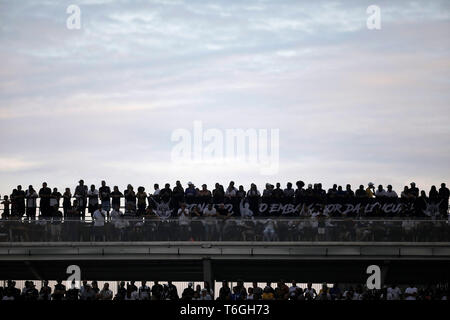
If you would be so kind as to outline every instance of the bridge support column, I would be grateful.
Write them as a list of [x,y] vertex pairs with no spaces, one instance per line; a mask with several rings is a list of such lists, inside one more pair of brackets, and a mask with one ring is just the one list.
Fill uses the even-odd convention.
[[38,271],[33,265],[31,262],[32,261],[24,261],[24,263],[28,268],[35,278],[37,280],[43,280],[43,279]]
[[386,283],[387,276],[389,271],[389,265],[390,265],[389,261],[385,261],[383,265],[381,267],[381,288],[383,288],[383,287]]
[[210,288],[214,290],[215,286],[214,278],[213,273],[211,259],[209,258],[204,258],[203,261],[203,281],[207,281],[209,283],[210,287]]

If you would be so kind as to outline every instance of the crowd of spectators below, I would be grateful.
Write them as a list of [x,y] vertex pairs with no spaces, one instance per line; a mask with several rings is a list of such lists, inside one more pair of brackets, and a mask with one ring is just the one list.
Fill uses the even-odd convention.
[[[250,189],[246,191],[242,185],[237,188],[232,180],[226,189],[217,182],[213,191],[208,190],[207,184],[203,184],[201,188],[197,188],[193,183],[189,182],[186,190],[178,180],[173,189],[168,182],[162,189],[155,183],[153,192],[147,192],[143,186],[138,187],[136,192],[131,184],[122,193],[116,185],[111,189],[103,180],[99,188],[92,184],[89,188],[81,179],[73,192],[68,188],[61,194],[57,188],[50,189],[45,181],[38,193],[31,184],[25,192],[19,184],[10,196],[4,195],[2,203],[3,207],[2,219],[26,217],[31,220],[36,218],[38,205],[37,201],[39,197],[40,218],[60,217],[84,219],[86,215],[86,209],[93,216],[100,206],[100,213],[109,215],[111,209],[121,207],[121,199],[125,199],[125,214],[136,216],[142,216],[154,209],[156,204],[163,202],[169,204],[175,214],[182,204],[210,203],[217,205],[228,203],[235,204],[242,200],[249,204],[249,209],[257,215],[258,206],[261,202],[270,203],[316,203],[320,204],[363,202],[372,199],[379,201],[398,199],[405,203],[415,203],[417,208],[421,210],[430,203],[437,204],[442,215],[447,216],[449,200],[449,190],[443,182],[439,190],[433,185],[427,195],[425,191],[419,191],[414,182],[404,188],[399,197],[389,184],[385,190],[381,184],[376,189],[374,183],[369,183],[366,189],[362,184],[354,192],[349,184],[344,188],[335,184],[327,191],[322,188],[322,184],[318,183],[313,185],[309,184],[306,188],[304,181],[297,181],[295,190],[291,182],[287,183],[286,188],[281,188],[280,182],[275,185],[267,183],[264,190],[260,192],[255,184],[251,184]],[[59,210],[62,201],[62,212]]]
[[73,282],[71,288],[67,288],[60,279],[52,289],[49,285],[45,280],[39,292],[32,281],[26,281],[23,290],[16,288],[15,282],[10,280],[5,288],[0,287],[0,300],[6,301],[11,300],[31,301],[66,300],[72,301],[77,300],[145,300],[180,300],[184,301],[207,300],[232,301],[265,300],[335,300],[448,300],[449,289],[443,286],[429,285],[419,288],[412,284],[402,287],[392,284],[381,289],[369,289],[364,285],[341,285],[335,284],[331,287],[324,283],[318,293],[309,282],[305,288],[298,286],[296,281],[292,281],[288,286],[282,279],[274,286],[268,281],[264,287],[259,287],[257,282],[253,282],[252,286],[245,288],[243,281],[238,281],[236,286],[230,287],[227,281],[223,281],[217,296],[207,281],[202,289],[198,284],[194,290],[193,283],[189,283],[180,296],[176,286],[170,281],[166,284],[161,284],[156,280],[152,287],[145,280],[136,285],[135,280],[127,283],[121,281],[115,295],[106,282],[101,290],[98,286],[97,281],[92,281],[90,285],[88,281],[84,281],[78,290]]

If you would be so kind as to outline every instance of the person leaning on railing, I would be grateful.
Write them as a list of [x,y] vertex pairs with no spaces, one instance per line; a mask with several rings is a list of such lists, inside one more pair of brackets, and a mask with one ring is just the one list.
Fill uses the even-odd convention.
[[101,205],[97,203],[97,208],[94,212],[93,216],[94,222],[94,241],[104,241],[104,229],[106,217],[106,211],[103,210]]
[[126,211],[130,212],[129,213],[137,211],[136,210],[136,194],[132,185],[130,184],[128,184],[127,189],[122,193],[124,194]]
[[84,220],[87,203],[87,199],[88,187],[85,185],[83,180],[80,180],[78,185],[75,189],[74,195],[77,200],[78,210],[80,213],[81,218]]
[[109,186],[106,186],[106,183],[103,179],[101,182],[101,186],[99,189],[99,194],[100,202],[102,206],[102,209],[107,212],[107,216],[109,217],[109,213],[111,209],[111,191]]
[[113,192],[111,192],[111,199],[112,207],[120,207],[120,204],[121,198],[125,197],[124,196],[122,192],[120,192],[118,186],[114,186],[113,188]]
[[147,203],[147,194],[144,187],[140,186],[139,188],[138,186],[138,191],[136,195],[137,201],[137,216],[144,216],[145,214],[146,207]]
[[71,202],[72,195],[70,189],[71,188],[65,188],[65,191],[62,196],[63,198],[63,211],[65,219],[68,215],[70,209],[71,210],[72,207]]
[[96,190],[95,185],[92,184],[87,194],[88,200],[88,212],[92,215],[98,208],[99,201],[98,196],[99,198],[99,193],[97,189]]
[[36,216],[37,206],[37,201],[38,195],[36,191],[34,189],[32,185],[31,184],[25,194],[26,200],[26,215],[29,220],[35,220]]
[[180,205],[180,209],[178,209],[177,215],[178,215],[180,231],[179,236],[179,240],[189,240],[190,236],[190,214],[189,209],[187,209],[186,205],[187,204],[183,203]]
[[50,214],[51,216],[55,216],[58,215],[60,204],[60,200],[62,196],[62,195],[58,190],[57,188],[53,188],[53,191],[50,197],[50,209],[51,207]]
[[[448,213],[449,205],[450,190],[447,188],[445,183],[441,183],[441,187],[438,192],[438,195],[441,201],[440,206],[440,211],[443,216],[444,216]],[[450,219],[450,215],[448,215],[449,220]]]
[[22,218],[25,213],[25,193],[22,189],[22,185],[18,185],[16,190],[15,191],[11,196],[11,200],[14,201],[15,209],[15,214],[20,218]]
[[45,218],[47,218],[51,216],[51,212],[50,201],[52,191],[48,186],[47,188],[47,184],[45,181],[42,185],[42,187],[39,192],[40,202],[40,207],[41,215]]
[[10,209],[11,201],[10,201],[8,196],[6,195],[4,195],[3,200],[1,203],[3,206],[2,219],[9,219],[10,215]]

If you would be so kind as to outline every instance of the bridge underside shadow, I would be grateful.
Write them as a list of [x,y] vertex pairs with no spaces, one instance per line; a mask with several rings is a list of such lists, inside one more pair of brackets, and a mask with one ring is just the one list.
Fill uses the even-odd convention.
[[[229,260],[210,260],[210,273],[215,281],[227,280],[234,281],[241,279],[245,281],[275,282],[281,279],[288,282],[294,279],[299,282],[358,283],[365,283],[368,276],[366,272],[367,267],[372,264],[379,265],[385,272],[384,283],[424,284],[450,282],[450,261],[424,260],[417,261],[413,260],[313,260],[247,260]],[[65,272],[68,266],[74,264],[80,266],[82,279],[115,281],[122,280],[150,280],[195,281],[201,281],[205,279],[204,260],[172,260],[166,261],[144,260],[100,260],[90,259],[88,260],[54,260],[50,261],[30,260],[0,261],[0,274],[2,280],[9,279],[21,280],[66,279],[68,275]]]

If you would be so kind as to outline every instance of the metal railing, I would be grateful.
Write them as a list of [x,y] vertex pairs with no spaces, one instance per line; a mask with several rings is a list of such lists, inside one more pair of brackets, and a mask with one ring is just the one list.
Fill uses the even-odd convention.
[[285,219],[281,218],[273,219],[244,219],[234,218],[222,219],[212,218],[168,219],[150,218],[130,219],[122,217],[105,223],[96,223],[91,221],[65,220],[60,219],[27,221],[13,220],[0,220],[0,242],[61,242],[106,241],[110,242],[123,241],[236,241],[328,241],[351,242],[360,241],[385,242],[450,242],[450,223],[446,220],[377,219],[325,219],[305,218]]

